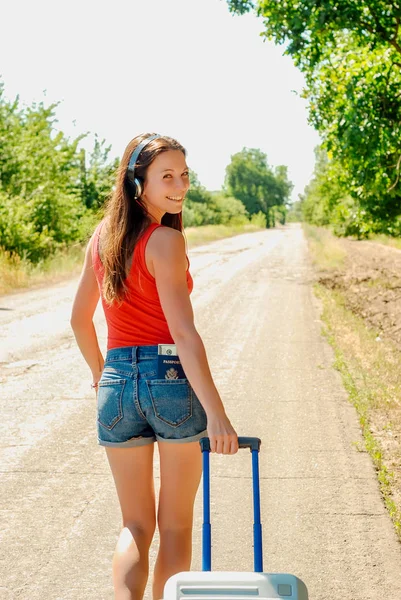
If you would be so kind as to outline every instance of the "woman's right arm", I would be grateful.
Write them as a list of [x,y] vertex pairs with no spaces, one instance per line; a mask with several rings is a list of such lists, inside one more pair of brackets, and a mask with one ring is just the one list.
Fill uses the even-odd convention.
[[163,227],[156,230],[150,238],[147,247],[155,275],[156,284],[162,308],[164,313],[172,336],[177,348],[177,352],[186,375],[206,412],[207,418],[207,428],[212,452],[227,454],[235,454],[238,450],[238,440],[237,435],[225,412],[224,406],[213,380],[208,363],[204,345],[195,327],[192,307],[188,291],[186,276],[187,265],[184,238],[181,233],[171,228]]

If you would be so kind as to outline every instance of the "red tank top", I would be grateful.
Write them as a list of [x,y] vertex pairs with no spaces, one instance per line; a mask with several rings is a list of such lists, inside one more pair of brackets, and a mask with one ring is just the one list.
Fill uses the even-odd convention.
[[[104,270],[99,254],[99,235],[104,219],[96,228],[93,240],[92,251],[93,266],[99,289],[108,329],[107,350],[114,348],[126,346],[155,345],[162,343],[174,343],[165,317],[160,302],[155,280],[148,270],[145,261],[145,248],[148,240],[155,229],[164,225],[156,223],[150,224],[136,244],[130,271],[126,280],[128,290],[121,304],[113,303],[110,307],[106,303],[101,292]],[[187,276],[188,292],[191,293],[193,288],[193,281],[189,271],[189,258],[188,263]]]

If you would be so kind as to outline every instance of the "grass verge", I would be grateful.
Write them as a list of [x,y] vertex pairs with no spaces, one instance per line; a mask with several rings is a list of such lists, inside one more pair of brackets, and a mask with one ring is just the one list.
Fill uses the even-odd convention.
[[381,340],[377,332],[365,324],[363,320],[345,308],[343,295],[336,291],[330,290],[319,284],[315,284],[315,293],[322,300],[323,308],[322,319],[326,327],[324,332],[335,353],[334,367],[339,371],[350,399],[357,411],[365,443],[366,450],[370,455],[375,466],[384,502],[393,522],[396,531],[401,542],[401,460],[399,435],[401,431],[401,353],[391,342]]
[[17,256],[11,257],[5,251],[0,251],[0,295],[8,294],[25,289],[31,289],[53,284],[62,281],[67,278],[76,276],[81,272],[85,251],[85,246],[77,244],[66,250],[56,252],[53,256],[45,259],[34,265],[27,260]]
[[[376,469],[383,500],[391,518],[398,536],[401,541],[401,353],[392,341],[383,339],[375,329],[367,325],[362,317],[356,315],[346,308],[346,292],[330,289],[317,283],[314,289],[323,306],[322,319],[325,325],[324,332],[335,353],[334,367],[340,372],[345,387],[358,415],[364,439],[365,449],[371,457]],[[313,262],[322,269],[329,269],[344,264],[336,246],[336,241],[330,232],[309,226],[304,228],[308,241]],[[365,450],[357,447],[360,452]]]
[[185,228],[185,234],[187,238],[189,248],[190,248],[210,242],[244,233],[249,233],[263,230],[260,226],[249,223],[244,225],[208,225],[196,227],[191,227]]
[[392,237],[387,235],[381,234],[376,234],[378,235],[373,235],[369,236],[369,241],[371,241],[379,243],[393,247],[397,249],[401,250],[401,238],[397,237]]
[[[0,295],[8,294],[25,289],[31,289],[53,284],[79,275],[82,268],[86,245],[76,244],[67,249],[59,252],[35,265],[24,259],[17,257],[12,257],[4,251],[0,251]],[[190,248],[223,238],[230,237],[243,233],[259,231],[263,228],[253,224],[244,225],[210,225],[185,228],[185,234]]]
[[345,250],[341,247],[339,243],[330,231],[322,227],[316,227],[303,223],[303,228],[307,237],[312,259],[315,266],[319,269],[325,269],[330,270],[340,268],[344,265],[344,260],[346,256]]

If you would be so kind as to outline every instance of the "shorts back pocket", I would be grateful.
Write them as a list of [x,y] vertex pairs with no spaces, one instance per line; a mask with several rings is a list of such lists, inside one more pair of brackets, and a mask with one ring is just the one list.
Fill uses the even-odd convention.
[[158,379],[146,381],[156,418],[162,421],[173,427],[177,427],[187,421],[192,415],[192,390],[187,379],[164,380]]
[[98,415],[98,422],[104,427],[110,431],[123,417],[122,400],[123,392],[125,387],[126,381],[125,379],[120,379],[118,380],[108,380],[100,381],[99,384],[97,397]]

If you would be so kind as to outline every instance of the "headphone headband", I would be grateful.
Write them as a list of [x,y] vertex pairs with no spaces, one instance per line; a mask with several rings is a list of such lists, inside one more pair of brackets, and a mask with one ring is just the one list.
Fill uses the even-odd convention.
[[147,138],[140,143],[135,149],[130,159],[128,167],[128,171],[130,171],[130,175],[133,179],[135,168],[135,164],[138,157],[144,147],[151,141],[159,137],[163,137],[158,134],[156,134]]

